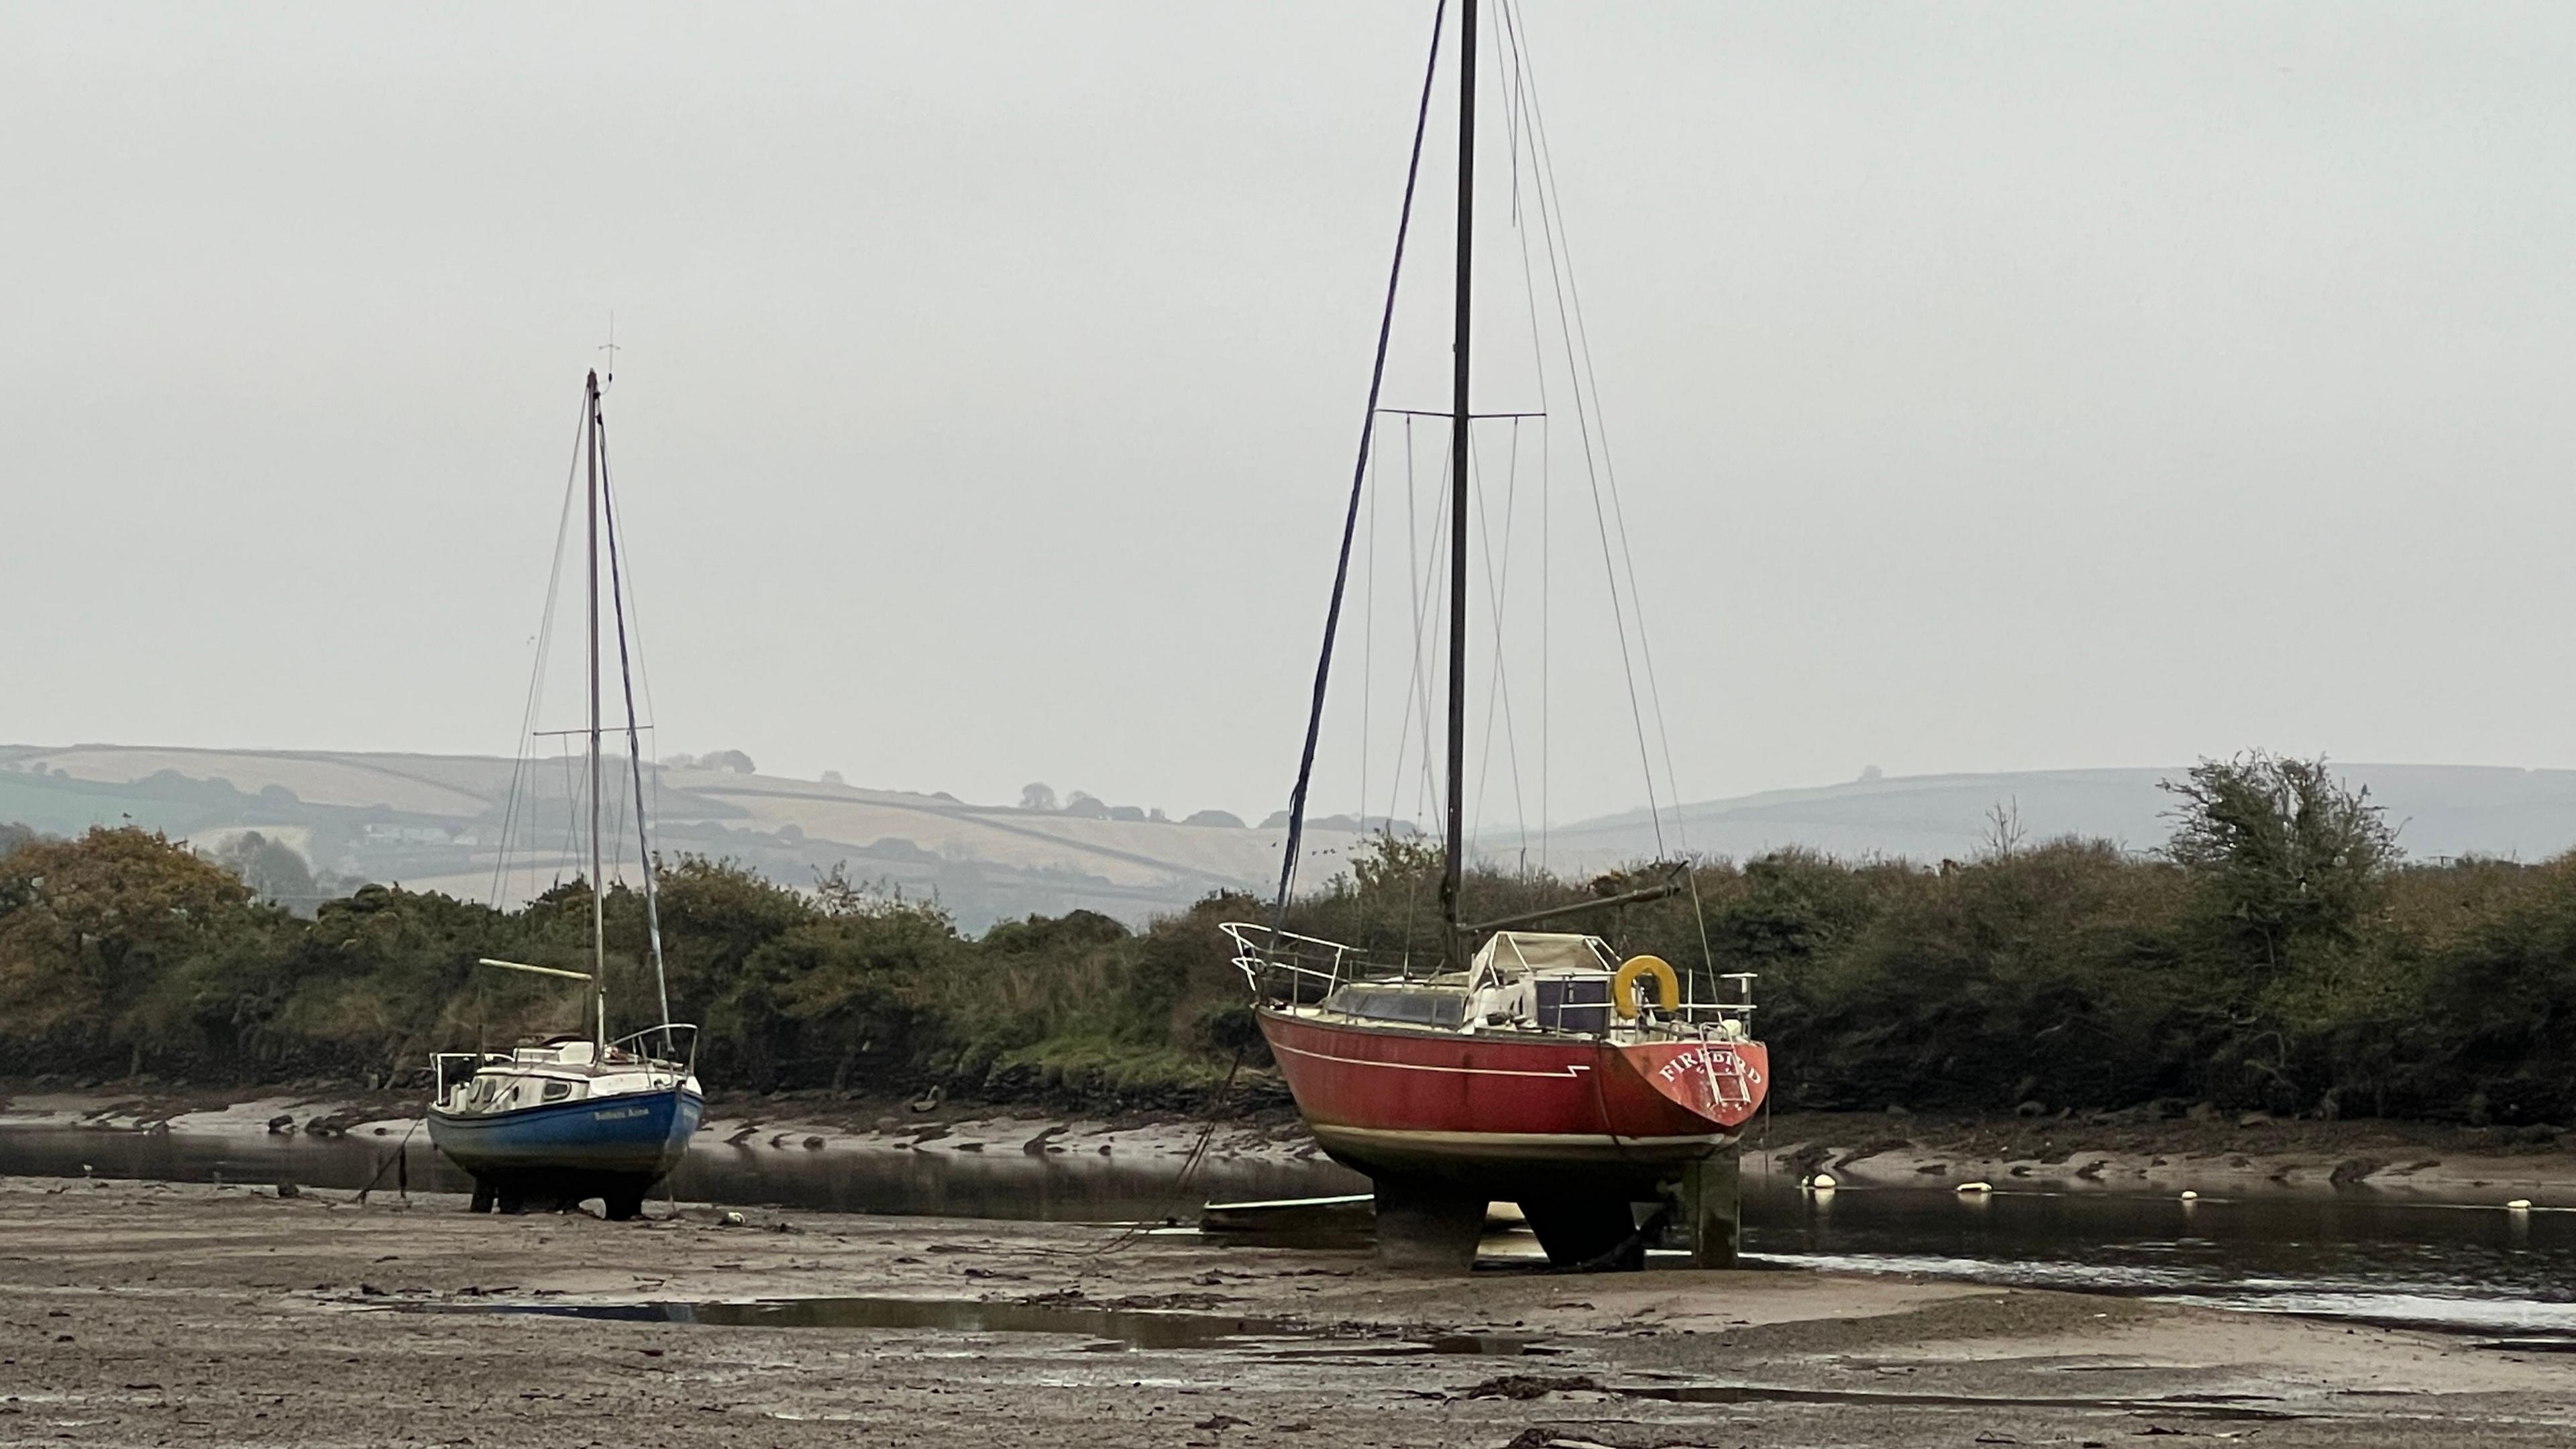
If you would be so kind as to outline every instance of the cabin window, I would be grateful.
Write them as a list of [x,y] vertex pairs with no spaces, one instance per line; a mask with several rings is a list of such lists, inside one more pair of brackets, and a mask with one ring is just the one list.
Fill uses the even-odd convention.
[[554,1102],[569,1099],[573,1094],[573,1083],[557,1080],[546,1082],[543,1091],[543,1101]]
[[1537,1015],[1540,1026],[1599,1035],[1610,1027],[1609,974],[1587,974],[1538,978],[1536,983]]
[[1463,993],[1422,989],[1374,988],[1355,985],[1340,988],[1324,1003],[1327,1008],[1365,1018],[1452,1029],[1463,1023],[1466,1003]]

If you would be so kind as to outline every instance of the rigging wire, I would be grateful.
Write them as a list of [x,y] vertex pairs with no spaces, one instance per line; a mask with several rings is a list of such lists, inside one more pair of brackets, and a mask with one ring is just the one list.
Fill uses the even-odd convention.
[[[1552,341],[1562,350],[1657,855],[1668,855],[1663,815],[1680,804],[1672,740],[1642,609],[1641,590],[1576,281],[1559,185],[1526,36],[1526,19],[1517,0],[1483,0],[1493,5],[1508,38],[1510,55],[1495,54],[1505,103],[1513,221],[1518,238],[1539,400],[1539,613],[1538,826],[1541,869],[1549,867],[1552,745],[1552,437],[1547,378]],[[1364,492],[1370,505],[1364,588],[1359,784],[1361,829],[1366,830],[1371,776],[1379,452],[1376,421],[1447,5],[1437,7],[1360,440],[1291,806],[1273,917],[1274,941],[1295,886],[1316,752]],[[1426,812],[1435,785],[1428,655],[1448,634],[1431,615],[1420,535],[1418,456],[1408,417],[1406,444],[1407,595],[1413,614],[1413,647],[1385,818],[1389,829],[1409,776],[1415,776],[1417,812]],[[1476,798],[1481,819],[1490,782],[1494,715],[1500,712],[1526,860],[1529,817],[1505,652],[1497,637]],[[1478,522],[1486,551],[1486,585],[1499,636],[1508,604],[1509,560],[1497,561],[1490,500],[1482,488],[1481,444],[1472,440],[1445,460],[1444,474],[1455,486],[1461,468],[1477,491]],[[1527,188],[1551,285],[1553,339],[1547,333],[1524,214],[1523,149],[1530,167]],[[1501,536],[1505,554],[1516,533],[1520,434],[1515,423]],[[1464,541],[1465,519],[1452,519],[1446,489],[1434,514],[1433,578],[1450,549],[1441,546],[1443,522]],[[1421,754],[1408,772],[1404,756],[1414,745],[1415,707],[1420,706]],[[1704,914],[1695,877],[1690,891],[1708,956]],[[1676,812],[1674,834],[1687,851],[1686,821]],[[1405,932],[1409,955],[1415,923]]]
[[542,690],[550,649],[553,624],[572,505],[579,482],[582,432],[587,423],[586,401],[577,421],[574,454],[567,476],[531,676],[514,755],[514,764],[500,832],[500,847],[496,857],[490,904],[495,911],[503,909],[503,892],[510,860],[514,824],[521,823],[521,793],[533,773],[531,741],[542,698]]
[[[1588,434],[1597,435],[1601,452],[1601,470],[1628,588],[1628,611],[1635,615],[1640,661],[1645,672],[1657,739],[1663,758],[1666,792],[1674,801],[1677,838],[1687,852],[1686,822],[1681,813],[1668,724],[1663,709],[1621,497],[1618,490],[1606,421],[1601,415],[1598,383],[1567,232],[1534,67],[1521,55],[1530,108],[1529,131],[1534,143],[1533,160],[1544,212],[1553,223],[1554,250],[1562,250],[1565,293],[1570,304],[1571,324],[1567,337],[1570,367],[1579,353],[1582,372],[1577,386],[1578,416],[1589,418]],[[1590,394],[1588,413],[1583,406],[1585,392]],[[1517,0],[1503,0],[1517,11]]]
[[[640,605],[641,590],[637,587],[632,558],[625,555],[623,535],[613,516],[608,521],[611,535],[612,565],[622,562],[627,577],[620,596],[623,634],[633,640],[634,685],[642,690],[644,720],[658,720],[659,716],[652,689],[649,666],[649,652],[645,647]],[[659,820],[659,789],[662,777],[658,762],[639,759],[639,765],[650,767],[636,786],[640,809],[648,820]],[[630,698],[629,713],[630,721],[637,716]],[[643,731],[653,730],[653,724],[640,726]],[[650,850],[649,840],[643,848]]]
[[1502,549],[1495,548],[1484,487],[1480,445],[1471,438],[1471,477],[1475,480],[1479,531],[1483,544],[1483,568],[1493,623],[1493,659],[1477,786],[1476,818],[1482,821],[1495,735],[1494,720],[1499,706],[1523,859],[1527,856],[1527,825],[1506,670],[1503,627],[1510,570],[1509,550],[1516,504],[1518,418],[1514,418],[1513,452],[1507,480]]
[[1374,608],[1379,503],[1378,466],[1379,442],[1373,435],[1369,451],[1366,486],[1368,509],[1364,561],[1361,684],[1361,703],[1359,724],[1358,797],[1359,834],[1367,834],[1368,766],[1373,743],[1370,728],[1372,722],[1371,697],[1373,676]]
[[[1550,769],[1552,757],[1552,412],[1548,399],[1546,356],[1529,245],[1529,229],[1523,222],[1520,201],[1520,152],[1516,147],[1511,154],[1513,225],[1524,283],[1524,302],[1529,323],[1540,426],[1540,588],[1539,777],[1540,867],[1543,872],[1550,867]],[[1525,104],[1526,83],[1522,76],[1521,43],[1514,6],[1497,0],[1512,61],[1511,74],[1503,87],[1513,119],[1507,129],[1517,139],[1526,134],[1518,118]],[[1497,47],[1497,64],[1501,64],[1503,47]]]
[[[1518,228],[1521,213],[1520,182],[1521,107],[1517,93],[1514,71],[1517,67],[1506,59],[1505,47],[1493,47],[1494,62],[1500,82],[1499,89],[1506,98],[1504,113],[1510,194],[1509,218],[1512,225]],[[1502,0],[1492,0],[1492,7],[1502,29],[1509,33],[1512,20]]]
[[[613,843],[606,846],[607,853],[602,871],[603,881],[622,883],[624,878],[623,844],[629,803],[628,793],[621,782],[615,789],[613,797],[603,794],[603,802],[609,810],[608,823],[603,839]],[[603,750],[604,769],[613,770],[613,765],[604,764],[608,758]],[[604,780],[602,786],[604,792],[610,788]]]
[[[580,821],[587,799],[586,771],[582,770],[572,751],[569,735],[558,736],[559,757],[564,770],[566,798],[569,806],[565,819],[564,841],[556,866],[554,885],[564,884],[563,869],[567,861],[580,871],[579,843]],[[532,861],[532,885],[534,871]]]
[[[1416,770],[1415,819],[1433,819],[1435,795],[1445,781],[1435,773],[1432,693],[1436,666],[1431,661],[1445,655],[1446,610],[1433,610],[1431,595],[1447,572],[1452,490],[1443,485],[1456,461],[1452,457],[1434,477],[1435,489],[1431,552],[1416,599],[1416,626],[1413,693],[1420,703],[1419,720],[1422,747]],[[1406,925],[1405,967],[1409,973],[1415,934],[1420,925],[1422,873],[1411,874]],[[1449,948],[1445,940],[1436,959],[1446,962]]]
[[[1420,546],[1419,485],[1415,463],[1414,428],[1417,418],[1406,416],[1406,468],[1408,597],[1413,622],[1412,649],[1405,692],[1405,707],[1397,730],[1398,750],[1386,808],[1390,833],[1408,777],[1415,786],[1414,819],[1428,815],[1434,793],[1431,682],[1428,661],[1437,653],[1439,621],[1431,606],[1431,594],[1442,575],[1450,490],[1437,488],[1432,526],[1433,550],[1427,569]],[[1410,889],[1406,918],[1406,959],[1409,964],[1412,935],[1419,922],[1419,877]],[[1405,764],[1419,722],[1421,753],[1409,777]],[[1445,465],[1434,481],[1446,480]]]
[[1577,323],[1570,317],[1566,271],[1571,261],[1561,244],[1561,201],[1548,165],[1542,112],[1524,48],[1514,44],[1516,63],[1522,67],[1531,105],[1527,126],[1533,143],[1533,193],[1549,267],[1560,332],[1566,344],[1572,394],[1612,605],[1612,613],[1659,858],[1666,852],[1660,809],[1656,796],[1653,757],[1646,735],[1645,710],[1636,690],[1636,657],[1628,642],[1628,609],[1621,604],[1617,563],[1612,554],[1610,521],[1603,496],[1602,469],[1607,457],[1596,459],[1594,405],[1586,396],[1586,375],[1576,367]]
[[1401,797],[1417,702],[1423,630],[1414,426],[1414,419],[1408,416],[1405,421],[1406,559],[1408,571],[1407,598],[1412,620],[1411,638],[1412,648],[1404,690],[1404,706],[1396,733],[1397,745],[1386,812],[1392,818]]
[[[1413,650],[1407,686],[1407,710],[1400,733],[1395,781],[1390,787],[1388,814],[1394,816],[1405,782],[1405,753],[1418,718],[1422,753],[1415,773],[1417,818],[1428,814],[1431,796],[1440,782],[1433,772],[1433,660],[1446,636],[1441,618],[1431,605],[1447,559],[1449,489],[1437,488],[1431,529],[1433,546],[1426,564],[1419,546],[1418,494],[1409,452],[1408,461],[1408,567],[1414,571],[1409,586],[1414,621]],[[1447,477],[1445,462],[1434,483]]]
[[1447,0],[1438,0],[1398,225],[1354,473],[1317,669],[1298,775],[1292,792],[1279,889],[1273,917],[1273,944],[1282,928],[1298,865],[1304,815],[1327,691],[1334,644],[1349,568],[1352,541],[1381,392],[1403,258],[1425,134]]
[[[1638,647],[1664,767],[1666,791],[1674,805],[1676,839],[1682,853],[1705,964],[1714,977],[1715,963],[1695,869],[1688,868],[1687,818],[1680,796],[1667,718],[1663,709],[1623,505],[1618,491],[1605,418],[1600,417],[1599,388],[1567,235],[1535,73],[1521,38],[1526,25],[1517,0],[1496,0],[1508,17],[1506,27],[1529,110],[1526,131],[1532,137],[1533,188],[1540,200],[1543,235],[1548,236],[1552,281],[1557,275],[1559,250],[1563,252],[1564,296],[1571,301],[1571,323],[1566,333],[1570,372],[1578,352],[1582,367],[1574,388],[1579,426],[1583,429],[1588,472],[1593,431],[1599,431],[1602,479],[1606,482],[1628,589],[1629,608],[1636,616]],[[1651,762],[1646,761],[1650,817],[1654,819],[1659,855],[1663,853],[1660,815],[1655,806]],[[1615,574],[1612,581],[1614,619],[1620,618]],[[1642,717],[1638,722],[1641,757],[1645,754]],[[1627,684],[1635,713],[1634,674]],[[1625,622],[1620,629],[1625,666]],[[1608,566],[1608,538],[1604,532],[1604,557]],[[1599,485],[1595,487],[1595,511],[1599,513]]]
[[648,819],[644,810],[642,757],[635,705],[635,666],[631,659],[628,638],[626,589],[622,567],[623,549],[613,502],[613,488],[603,419],[600,426],[601,500],[609,547],[610,580],[617,635],[621,683],[627,715],[628,747],[649,947],[655,975],[666,1051],[676,1051],[668,1027],[672,1020],[658,913],[658,901]]

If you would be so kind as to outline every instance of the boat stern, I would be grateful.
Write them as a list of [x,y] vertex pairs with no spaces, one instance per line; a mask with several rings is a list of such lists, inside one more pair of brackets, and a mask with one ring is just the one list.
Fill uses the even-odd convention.
[[1622,1046],[1617,1053],[1620,1065],[1659,1096],[1732,1136],[1759,1110],[1768,1093],[1768,1051],[1762,1043],[1746,1040],[1709,1039],[1643,1042]]

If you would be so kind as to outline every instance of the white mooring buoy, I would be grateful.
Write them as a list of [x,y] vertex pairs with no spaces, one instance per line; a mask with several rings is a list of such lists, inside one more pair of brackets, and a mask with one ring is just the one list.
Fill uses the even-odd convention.
[[1955,1190],[1959,1195],[1981,1195],[1993,1192],[1993,1185],[1989,1182],[1978,1180],[1959,1184]]

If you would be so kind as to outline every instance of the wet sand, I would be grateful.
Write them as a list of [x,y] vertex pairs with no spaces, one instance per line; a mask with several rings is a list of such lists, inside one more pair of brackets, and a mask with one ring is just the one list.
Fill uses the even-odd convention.
[[[0,1443],[880,1445],[1314,1445],[1531,1446],[2106,1444],[2154,1435],[2257,1438],[2264,1444],[2382,1444],[2438,1432],[2455,1445],[2558,1445],[2576,1437],[2567,1358],[2482,1348],[2468,1340],[2046,1292],[1788,1272],[1566,1276],[1506,1269],[1459,1280],[1393,1277],[1362,1253],[1221,1247],[1073,1225],[762,1213],[730,1227],[702,1208],[675,1220],[614,1225],[579,1216],[473,1217],[451,1196],[357,1205],[342,1193],[23,1178],[0,1180]],[[1219,1314],[1276,1321],[1259,1336],[1190,1348],[1123,1348],[1086,1333],[972,1333],[946,1329],[724,1327],[488,1313],[486,1307],[858,1296]],[[1525,1353],[1433,1353],[1430,1347],[1475,1333]]]

